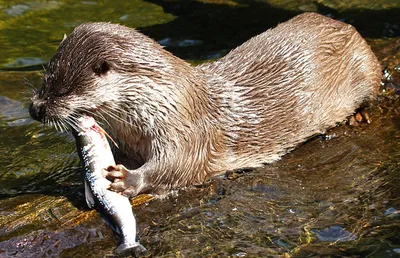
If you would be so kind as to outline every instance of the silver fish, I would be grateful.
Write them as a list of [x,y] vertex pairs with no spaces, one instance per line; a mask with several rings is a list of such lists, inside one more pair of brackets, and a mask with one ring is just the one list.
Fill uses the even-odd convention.
[[107,189],[110,183],[105,177],[104,173],[104,169],[111,165],[115,165],[115,161],[105,134],[95,121],[93,117],[86,115],[82,115],[78,120],[78,124],[77,129],[73,129],[73,134],[76,140],[77,149],[84,166],[84,177],[86,202],[89,208],[95,208],[111,222],[117,228],[113,228],[122,236],[122,243],[116,248],[115,253],[119,255],[127,255],[133,254],[136,256],[146,256],[148,252],[136,239],[136,221],[128,198]]

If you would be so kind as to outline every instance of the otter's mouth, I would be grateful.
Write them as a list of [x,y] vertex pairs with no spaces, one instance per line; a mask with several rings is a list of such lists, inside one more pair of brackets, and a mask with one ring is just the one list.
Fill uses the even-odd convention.
[[101,105],[96,104],[92,104],[87,108],[81,108],[79,111],[80,114],[83,114],[89,116],[101,116],[102,111],[106,110],[106,105],[104,104],[99,104]]
[[91,112],[95,112],[102,109],[102,107],[106,106],[103,104],[98,105],[96,104],[92,104],[89,109]]
[[89,106],[86,110],[87,112],[91,112],[93,114],[98,114],[108,110],[110,106],[105,103],[100,103],[102,104],[93,104]]
[[[119,148],[118,144],[117,143],[106,131],[103,127],[101,127],[99,122],[97,118],[96,119],[96,114],[102,109],[103,105],[97,106],[99,105],[92,105],[92,108],[80,114],[87,118],[84,118],[90,122],[88,123],[92,123],[92,124],[96,123],[96,125],[101,132],[118,148]],[[75,120],[79,121],[78,120],[82,118],[83,117],[79,117]]]

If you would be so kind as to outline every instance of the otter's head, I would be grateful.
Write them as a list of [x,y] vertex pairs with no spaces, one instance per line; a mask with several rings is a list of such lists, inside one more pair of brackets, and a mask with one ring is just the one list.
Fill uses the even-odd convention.
[[155,96],[146,96],[146,92],[151,92],[157,86],[155,82],[164,74],[170,74],[168,60],[174,57],[162,49],[157,43],[133,29],[119,25],[107,23],[88,23],[79,26],[66,38],[62,41],[57,52],[50,61],[45,72],[41,90],[32,99],[32,103],[29,109],[32,118],[45,123],[53,124],[59,129],[67,129],[67,125],[74,125],[78,114],[87,113],[102,117],[106,116],[120,119],[121,111],[132,113],[126,106],[133,107],[142,107],[141,102],[147,102],[142,98],[151,98]]

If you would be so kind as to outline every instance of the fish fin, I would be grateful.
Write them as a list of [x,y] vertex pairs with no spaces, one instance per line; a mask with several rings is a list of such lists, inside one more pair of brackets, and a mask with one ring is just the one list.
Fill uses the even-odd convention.
[[116,254],[120,256],[127,257],[131,255],[134,255],[134,257],[150,257],[151,255],[151,253],[142,245],[138,242],[137,242],[132,245],[127,245],[124,243],[120,244],[115,251]]
[[88,182],[85,181],[85,194],[86,202],[89,208],[94,208],[95,206],[95,202],[93,194],[91,191],[90,186],[89,187]]

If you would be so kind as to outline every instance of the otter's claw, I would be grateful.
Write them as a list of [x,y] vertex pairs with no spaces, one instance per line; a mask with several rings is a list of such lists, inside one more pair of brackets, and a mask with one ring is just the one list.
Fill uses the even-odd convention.
[[114,182],[118,180],[122,180],[126,179],[127,175],[128,172],[129,174],[129,170],[124,166],[120,164],[113,166],[109,166],[106,170],[106,178],[112,182]]
[[362,110],[360,111],[359,111],[353,115],[349,117],[348,122],[349,125],[352,126],[358,126],[363,123],[370,124],[371,122],[370,116],[369,115],[366,111]]
[[116,192],[128,197],[132,197],[138,193],[127,183],[127,179],[130,175],[130,171],[124,166],[120,164],[114,166],[110,166],[106,169],[105,176],[111,183],[108,189],[112,191]]

